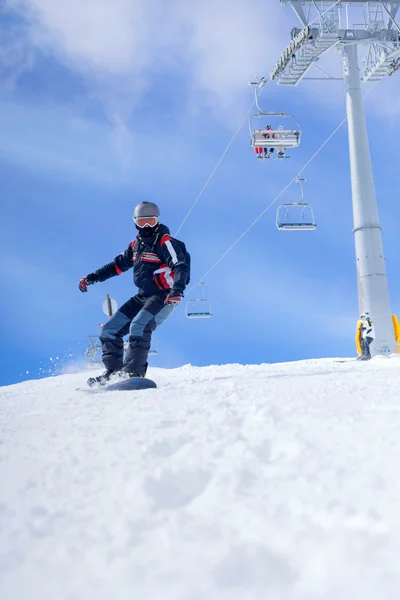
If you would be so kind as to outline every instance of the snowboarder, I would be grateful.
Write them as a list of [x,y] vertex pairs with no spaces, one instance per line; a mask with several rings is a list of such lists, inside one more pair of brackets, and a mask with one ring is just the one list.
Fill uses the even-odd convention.
[[[190,257],[184,243],[171,237],[168,227],[160,223],[160,211],[157,205],[151,202],[142,202],[134,208],[133,219],[138,233],[135,240],[131,242],[127,249],[110,263],[80,279],[79,288],[81,292],[87,292],[87,286],[117,276],[133,267],[134,282],[138,289],[138,293],[127,301],[107,322],[102,328],[99,336],[102,344],[102,360],[106,370],[102,375],[88,379],[88,386],[102,386],[108,383],[133,377],[145,377],[152,333],[171,313],[183,297],[183,292],[190,279]],[[129,346],[124,357],[124,347],[123,336],[129,333]]]
[[363,361],[371,359],[370,345],[375,338],[375,332],[374,327],[372,321],[368,312],[366,312],[361,315],[359,320],[357,324],[357,330],[356,334],[358,343],[358,347],[361,348],[361,353],[356,360],[363,360]]

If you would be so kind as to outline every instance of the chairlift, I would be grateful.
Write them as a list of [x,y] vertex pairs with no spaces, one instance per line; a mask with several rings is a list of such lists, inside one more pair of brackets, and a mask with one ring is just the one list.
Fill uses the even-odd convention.
[[316,226],[312,207],[305,203],[288,203],[281,205],[278,209],[276,223],[279,230],[315,230]]
[[306,180],[296,177],[294,181],[300,184],[302,192],[302,197],[300,202],[285,203],[278,207],[276,218],[276,225],[279,230],[315,230],[316,226],[313,209],[310,205],[304,202],[304,191],[303,182]]
[[[251,145],[255,152],[258,159],[263,160],[275,157],[279,160],[285,158],[289,158],[286,153],[286,149],[293,149],[299,146],[301,138],[301,129],[299,124],[293,115],[281,112],[267,111],[263,110],[259,105],[259,95],[267,82],[265,78],[261,78],[259,82],[250,82],[250,85],[255,85],[255,103],[259,112],[250,116],[249,121],[249,127],[251,139]],[[286,128],[281,124],[277,126],[271,126],[274,117],[287,118],[292,120],[294,128]]]
[[211,318],[212,314],[211,307],[204,294],[204,282],[199,282],[198,286],[201,286],[201,295],[199,298],[188,300],[186,307],[186,317],[190,319],[200,319]]
[[90,335],[86,336],[89,340],[88,346],[85,352],[85,356],[90,363],[97,363],[95,364],[101,363],[101,343],[98,335]]
[[149,356],[154,356],[158,355],[159,351],[158,346],[157,344],[153,345],[152,345],[149,352]]

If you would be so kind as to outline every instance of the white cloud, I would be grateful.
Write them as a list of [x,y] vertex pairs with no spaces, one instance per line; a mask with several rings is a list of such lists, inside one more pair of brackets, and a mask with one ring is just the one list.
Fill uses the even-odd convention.
[[[248,102],[247,80],[257,75],[266,75],[288,42],[290,28],[298,23],[292,11],[283,9],[278,2],[231,0],[203,0],[199,3],[192,0],[71,0],[65,2],[59,0],[7,0],[7,6],[24,16],[32,47],[54,54],[71,68],[89,78],[111,113],[118,109],[120,119],[126,118],[127,106],[131,110],[143,92],[156,83],[153,75],[173,67],[178,71],[183,68],[191,79],[189,95],[193,107],[211,106],[219,115],[241,102]],[[342,94],[341,84],[305,84],[306,89],[312,91],[316,102],[322,93],[327,103],[332,98],[336,104]],[[341,58],[331,51],[319,64],[335,74],[341,73]],[[8,44],[11,53],[21,53],[23,34],[20,30],[18,47]],[[385,113],[397,110],[394,102],[386,102]],[[360,9],[351,11],[355,21],[360,23]],[[395,82],[392,87],[397,91],[399,83]],[[319,75],[313,69],[309,75]],[[20,55],[17,63],[23,63]],[[380,99],[386,93],[379,92]],[[318,98],[314,95],[317,86]]]
[[237,0],[204,0],[200,2],[149,0],[70,0],[66,2],[50,0],[36,0],[34,6],[27,0],[9,0],[8,5],[25,17],[29,25],[29,33],[32,44],[47,52],[53,52],[70,67],[91,77],[101,87],[107,86],[109,79],[122,79],[134,98],[148,85],[152,71],[170,66],[186,66],[191,74],[193,90],[205,94],[201,100],[224,106],[235,103],[239,94],[247,95],[246,81],[255,74],[265,74],[277,58],[276,48],[285,45],[286,33],[283,27],[283,14],[278,5]]
[[380,82],[367,101],[368,109],[377,113],[385,120],[385,124],[388,125],[388,119],[390,119],[389,124],[397,131],[399,128],[398,118],[400,114],[400,104],[399,100],[400,94],[400,72],[396,72],[392,77],[386,77]]
[[129,0],[114,0],[110,2],[99,0],[87,0],[83,3],[79,0],[70,0],[66,2],[55,2],[51,0],[38,0],[33,4],[24,0],[10,0],[9,6],[17,10],[26,17],[30,24],[31,39],[37,46],[54,51],[80,70],[87,70],[99,73],[117,74],[131,71],[134,66],[139,70],[147,65],[149,58],[148,52],[141,52],[141,47],[148,35],[146,13],[146,1],[133,2]]
[[26,35],[26,31],[23,25],[19,24],[10,24],[8,28],[2,28],[2,34],[0,37],[0,78],[3,88],[12,88],[18,79],[19,75],[32,67],[33,61],[33,53],[27,42]]

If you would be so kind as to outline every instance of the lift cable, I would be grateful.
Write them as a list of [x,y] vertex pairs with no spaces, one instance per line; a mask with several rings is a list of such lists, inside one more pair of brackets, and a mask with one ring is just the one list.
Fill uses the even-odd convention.
[[[346,116],[311,157],[298,172],[297,174],[279,193],[251,224],[242,233],[221,256],[196,283],[188,292],[189,294],[202,280],[203,282],[206,278],[214,269],[243,238],[253,227],[266,213],[279,199],[296,180],[299,176],[309,165],[316,157],[339,130],[347,120]],[[364,95],[364,98],[375,88],[379,81],[376,81]]]
[[242,121],[229,142],[210,174],[198,195],[174,235],[175,238],[189,217],[195,207],[199,201],[204,192],[218,168],[231,146],[242,128],[245,122],[247,122],[255,104],[255,102],[253,102]]

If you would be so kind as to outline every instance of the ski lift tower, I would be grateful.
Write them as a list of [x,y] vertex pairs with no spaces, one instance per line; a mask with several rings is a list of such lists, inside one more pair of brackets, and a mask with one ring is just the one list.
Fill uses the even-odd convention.
[[[291,5],[302,26],[291,31],[291,41],[269,75],[277,84],[294,86],[304,79],[336,80],[316,64],[323,54],[334,47],[341,51],[348,126],[353,210],[359,308],[360,313],[369,312],[374,323],[376,331],[374,354],[389,354],[396,351],[393,323],[381,234],[361,87],[361,82],[378,81],[400,69],[400,27],[396,21],[400,0],[383,1],[347,0],[281,0],[282,5]],[[367,49],[362,68],[359,67],[358,48],[361,44]]]

